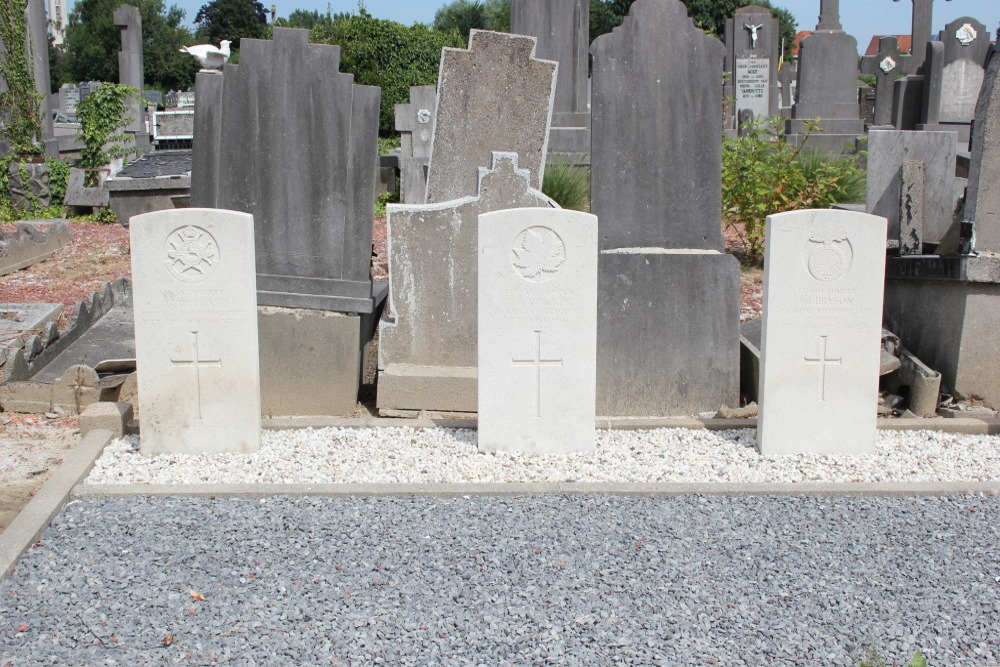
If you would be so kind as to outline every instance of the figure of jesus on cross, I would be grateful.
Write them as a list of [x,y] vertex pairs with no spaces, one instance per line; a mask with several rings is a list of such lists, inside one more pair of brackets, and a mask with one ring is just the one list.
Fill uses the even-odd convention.
[[759,25],[754,25],[749,23],[745,23],[744,27],[750,32],[751,44],[751,49],[756,49],[759,36],[759,31],[764,25],[763,23]]

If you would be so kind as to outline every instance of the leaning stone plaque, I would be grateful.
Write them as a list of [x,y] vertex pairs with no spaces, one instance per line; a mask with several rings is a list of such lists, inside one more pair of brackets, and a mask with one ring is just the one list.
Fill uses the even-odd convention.
[[253,215],[219,209],[186,209],[156,212],[133,217],[130,226],[135,331],[141,425],[141,451],[146,455],[236,453],[257,451],[260,443],[260,399]]
[[479,449],[486,451],[511,450],[548,454],[595,449],[597,263],[597,217],[569,210],[528,208],[487,213],[479,215],[478,424]]
[[778,214],[767,217],[760,382],[761,411],[758,422],[758,447],[763,455],[814,454],[866,454],[875,452],[883,289],[887,219],[863,213],[831,210],[805,210]]

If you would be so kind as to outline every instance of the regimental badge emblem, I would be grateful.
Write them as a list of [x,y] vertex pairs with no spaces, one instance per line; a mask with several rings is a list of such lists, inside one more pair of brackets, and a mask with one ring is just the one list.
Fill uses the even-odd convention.
[[526,229],[516,236],[510,252],[512,266],[524,279],[537,283],[546,282],[554,278],[566,260],[565,244],[556,232],[547,227],[535,226]]
[[198,283],[204,281],[214,273],[220,258],[218,245],[212,234],[200,227],[189,225],[178,229],[168,235],[165,246],[167,258],[165,263],[170,273],[179,280],[186,283]]
[[978,34],[974,27],[969,23],[964,23],[956,32],[955,38],[964,46],[968,46],[977,39]]
[[811,276],[821,282],[833,282],[844,276],[850,268],[853,262],[853,249],[843,225],[832,223],[820,223],[814,230],[807,243],[806,261],[808,270]]
[[891,56],[887,56],[879,65],[880,69],[886,74],[888,74],[896,68],[897,64],[895,60]]

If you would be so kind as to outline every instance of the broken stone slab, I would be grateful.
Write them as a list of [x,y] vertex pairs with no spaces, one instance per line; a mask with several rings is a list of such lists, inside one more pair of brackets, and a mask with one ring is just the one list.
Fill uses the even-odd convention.
[[0,303],[0,336],[6,337],[12,334],[19,334],[26,331],[47,331],[48,325],[56,322],[63,310],[62,304],[44,303]]
[[48,258],[67,244],[72,237],[66,220],[54,221],[23,221],[17,223],[17,228],[13,233],[0,235],[0,276],[24,268]]
[[108,430],[112,432],[115,438],[120,438],[125,434],[127,425],[133,418],[133,408],[131,404],[122,402],[96,402],[88,406],[80,415],[80,432],[81,438],[86,436],[92,430]]
[[108,176],[109,170],[105,169],[96,170],[98,174],[98,184],[94,186],[86,186],[87,170],[75,168],[71,168],[69,174],[64,202],[68,206],[91,207],[106,207],[109,203],[109,191],[106,183]]
[[923,363],[909,350],[901,349],[899,355],[900,366],[897,371],[887,376],[883,381],[883,385],[888,391],[898,394],[907,394],[909,398],[908,410],[919,417],[935,416],[938,407],[941,388],[941,374],[933,370]]

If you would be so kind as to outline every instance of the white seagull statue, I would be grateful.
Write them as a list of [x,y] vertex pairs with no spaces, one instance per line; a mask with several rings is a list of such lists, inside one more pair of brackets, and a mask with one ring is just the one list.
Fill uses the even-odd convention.
[[203,44],[191,46],[185,46],[181,47],[180,52],[189,54],[196,58],[201,65],[203,70],[220,70],[231,55],[230,44],[231,40],[222,40],[218,48],[211,44]]

